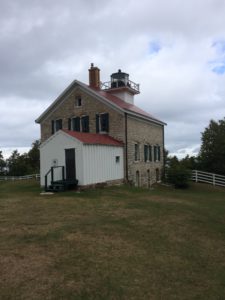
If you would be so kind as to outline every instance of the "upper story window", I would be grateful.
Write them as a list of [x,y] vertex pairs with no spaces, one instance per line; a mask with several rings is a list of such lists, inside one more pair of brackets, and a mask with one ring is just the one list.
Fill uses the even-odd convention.
[[160,150],[160,146],[156,145],[154,147],[154,160],[155,162],[160,161],[161,157],[160,158],[161,154],[160,156],[161,153]]
[[79,117],[69,118],[68,121],[68,129],[71,130],[80,132],[89,132],[89,116],[81,116],[83,117]]
[[97,134],[99,132],[105,133],[103,132],[109,132],[109,114],[107,113],[102,113],[100,114],[96,114],[96,130]]
[[53,134],[59,130],[62,129],[62,119],[58,119],[56,120],[52,120],[51,123],[52,127],[51,125],[52,130],[52,134]]
[[152,161],[152,146],[150,145],[145,144],[144,147],[144,160],[145,162]]
[[71,123],[72,127],[72,130],[75,131],[80,131],[80,117],[74,117],[76,118],[72,118],[72,125]]
[[81,96],[76,96],[75,99],[75,107],[79,107],[82,106],[82,100]]
[[135,161],[139,161],[140,159],[140,144],[139,143],[135,143],[134,146],[134,159]]
[[82,116],[81,119],[81,124],[82,132],[89,132],[89,116]]

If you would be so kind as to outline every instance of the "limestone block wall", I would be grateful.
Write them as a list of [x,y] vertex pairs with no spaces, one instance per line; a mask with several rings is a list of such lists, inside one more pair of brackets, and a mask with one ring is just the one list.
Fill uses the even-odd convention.
[[[128,116],[127,123],[127,129],[128,151],[128,178],[132,183],[136,185],[148,187],[156,181],[157,177],[161,177],[163,166],[163,149],[164,137],[163,126],[133,118],[134,117]],[[152,161],[144,162],[144,147],[145,143],[152,146]],[[154,153],[153,149],[154,145],[160,146],[160,161],[154,161]],[[135,145],[137,142],[139,144],[140,156],[140,160],[135,161]]]
[[[62,119],[63,128],[68,129],[68,118],[79,117],[86,115],[90,116],[89,117],[89,133],[96,133],[96,114],[105,113],[109,113],[109,135],[119,140],[124,141],[125,136],[124,131],[124,115],[109,107],[101,102],[96,98],[92,97],[85,93],[79,88],[75,88],[70,94],[66,96],[64,100],[55,108],[49,113],[48,117],[41,122],[41,140],[42,142],[49,138],[52,135],[51,130],[51,121],[53,120]],[[82,102],[82,106],[76,106],[75,101],[77,96],[81,96]]]

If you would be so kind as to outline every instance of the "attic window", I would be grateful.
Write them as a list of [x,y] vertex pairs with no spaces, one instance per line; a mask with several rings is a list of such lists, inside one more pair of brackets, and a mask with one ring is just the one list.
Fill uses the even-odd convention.
[[82,100],[81,96],[76,96],[75,99],[75,106],[78,107],[82,106]]

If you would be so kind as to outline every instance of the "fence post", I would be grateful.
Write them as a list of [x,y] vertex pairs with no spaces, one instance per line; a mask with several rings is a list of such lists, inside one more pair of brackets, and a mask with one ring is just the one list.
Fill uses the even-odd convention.
[[213,175],[213,184],[215,187],[215,174],[211,174]]
[[195,181],[197,184],[198,180],[198,172],[199,171],[195,170]]

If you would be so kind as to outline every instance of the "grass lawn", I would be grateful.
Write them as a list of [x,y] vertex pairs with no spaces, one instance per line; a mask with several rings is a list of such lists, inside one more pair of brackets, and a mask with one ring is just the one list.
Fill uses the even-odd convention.
[[139,299],[214,299],[225,299],[225,189],[215,188],[204,185],[194,185],[188,190],[176,190],[166,187],[156,187],[152,190],[123,187],[117,187],[93,190],[79,193],[73,192],[60,193],[49,196],[41,196],[37,181],[28,182],[0,182],[0,299]]

